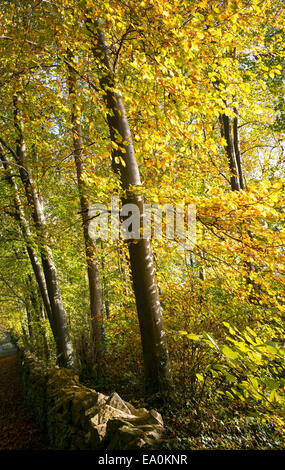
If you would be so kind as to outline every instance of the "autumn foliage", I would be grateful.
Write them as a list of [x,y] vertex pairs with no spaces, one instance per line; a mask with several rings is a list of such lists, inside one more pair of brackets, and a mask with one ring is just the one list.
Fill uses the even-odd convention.
[[[20,334],[23,343],[43,361],[78,367],[84,380],[105,391],[116,390],[130,400],[150,400],[157,405],[164,394],[171,397],[175,412],[164,411],[169,418],[169,433],[176,447],[268,447],[266,432],[274,437],[272,447],[281,447],[284,434],[284,269],[284,72],[284,6],[281,1],[233,0],[149,0],[145,1],[57,0],[53,2],[13,0],[1,2],[0,123],[1,191],[0,237],[1,241],[1,325]],[[139,205],[142,199],[149,204],[195,204],[197,243],[186,251],[178,240],[153,239],[150,246],[139,248],[123,240],[89,240],[87,208],[98,202],[109,206],[113,194]],[[47,288],[45,299],[31,258],[33,250]],[[223,438],[222,419],[228,424],[232,438]],[[92,290],[91,264],[96,272],[96,296]],[[233,425],[232,416],[247,436],[243,439]],[[209,419],[204,431],[198,428],[208,410]],[[155,386],[150,392],[149,377],[153,377]],[[219,438],[210,437],[214,429]]]

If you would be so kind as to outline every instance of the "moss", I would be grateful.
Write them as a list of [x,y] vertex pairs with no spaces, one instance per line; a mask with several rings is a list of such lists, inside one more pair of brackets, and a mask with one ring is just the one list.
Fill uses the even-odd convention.
[[[51,446],[55,449],[78,449],[82,450],[87,449],[94,450],[99,449],[108,444],[113,446],[118,444],[120,448],[124,449],[128,448],[128,443],[132,441],[132,446],[136,447],[140,441],[145,443],[148,433],[152,438],[156,427],[158,436],[161,430],[153,423],[161,422],[155,414],[144,409],[137,410],[131,405],[123,401],[120,396],[115,393],[108,397],[80,384],[78,375],[72,370],[60,368],[50,368],[44,367],[29,354],[21,350],[21,366],[25,387],[25,395],[30,405],[35,421],[47,430]],[[142,425],[148,425],[146,429],[138,428]],[[121,437],[118,441],[118,431]],[[114,429],[115,435],[110,431]]]

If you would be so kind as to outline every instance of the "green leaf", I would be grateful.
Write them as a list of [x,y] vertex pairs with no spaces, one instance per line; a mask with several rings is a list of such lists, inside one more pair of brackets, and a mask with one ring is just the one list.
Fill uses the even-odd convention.
[[224,355],[230,359],[234,360],[238,358],[239,354],[238,352],[234,351],[227,346],[225,344],[222,348],[222,351]]
[[226,328],[230,331],[229,332],[234,335],[235,333],[235,331],[228,322],[223,322],[223,325],[227,327]]
[[197,335],[193,334],[187,334],[187,338],[188,338],[194,341],[199,341],[200,339],[201,338]]
[[237,382],[237,378],[233,375],[227,372],[225,372],[225,375],[229,383],[235,383]]
[[210,342],[211,343],[207,342],[209,346],[213,348],[213,347],[219,350],[219,346],[218,345],[212,337],[207,333],[204,334],[209,338]]

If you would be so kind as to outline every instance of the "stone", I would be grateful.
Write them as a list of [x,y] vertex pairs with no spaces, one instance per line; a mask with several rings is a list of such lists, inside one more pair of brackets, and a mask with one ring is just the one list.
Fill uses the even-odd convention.
[[118,409],[123,412],[132,415],[131,408],[132,407],[134,412],[135,410],[135,409],[132,405],[128,404],[115,392],[111,394],[106,403],[114,408]]
[[105,437],[106,433],[106,424],[101,424],[103,425],[92,426],[88,434],[89,434],[89,440],[88,440],[90,447],[88,448],[95,450],[100,448],[102,442]]
[[164,424],[161,414],[156,411],[156,410],[153,409],[149,411],[150,414],[156,422],[157,422],[162,426],[164,426]]
[[142,447],[146,442],[144,438],[144,432],[140,429],[129,424],[125,424],[114,432],[114,423],[110,420],[107,425],[106,436],[105,440],[107,445],[107,450],[132,450],[139,447]]
[[28,400],[37,422],[47,430],[50,442],[54,449],[84,449],[95,450],[104,449],[117,450],[150,449],[156,446],[156,442],[160,440],[163,432],[163,421],[161,415],[155,410],[148,410],[144,408],[137,409],[132,405],[124,400],[115,392],[108,396],[86,387],[80,384],[78,376],[74,371],[61,368],[45,368],[30,355],[26,355],[25,351],[21,351],[22,369],[25,395]]
[[76,393],[73,398],[72,401],[72,420],[74,424],[76,424],[80,422],[86,418],[85,415],[86,409],[91,409],[89,408],[97,402],[97,394],[96,392],[92,393],[85,391],[87,390],[83,390],[81,391]]
[[103,393],[97,393],[96,404],[90,408],[86,409],[85,414],[85,416],[89,417],[89,416],[97,414],[101,406],[105,404],[107,402],[108,398],[107,396],[102,394]]
[[135,418],[133,415],[130,415],[122,411],[111,406],[106,404],[106,405],[100,407],[97,414],[91,418],[91,424],[94,426],[107,423],[109,419],[116,418],[125,419],[127,420],[132,417]]
[[141,409],[137,412],[136,416],[131,416],[128,421],[134,425],[136,426],[151,425],[163,425],[163,421],[161,416],[158,412],[152,413],[150,412],[145,409]]

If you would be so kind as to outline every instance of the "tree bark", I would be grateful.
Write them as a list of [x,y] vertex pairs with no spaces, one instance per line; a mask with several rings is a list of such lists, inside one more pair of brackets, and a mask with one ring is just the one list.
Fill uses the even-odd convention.
[[68,75],[69,91],[69,95],[71,103],[71,112],[72,132],[77,179],[80,201],[83,231],[85,246],[85,252],[87,264],[87,270],[89,287],[90,303],[91,333],[92,354],[93,362],[96,366],[98,370],[98,374],[103,371],[104,367],[103,361],[104,357],[103,324],[103,310],[102,291],[98,266],[96,244],[89,234],[89,212],[90,206],[88,196],[88,188],[83,176],[84,164],[84,160],[83,141],[81,121],[81,114],[79,108],[77,93],[77,82],[76,77],[71,66],[68,66],[69,76]]
[[[101,258],[102,284],[102,298],[104,301],[104,309],[107,320],[108,319],[110,314],[109,299],[109,291],[105,273],[105,264],[103,256]],[[101,249],[103,252],[103,243],[101,239]]]
[[240,189],[243,190],[245,189],[245,182],[244,180],[242,167],[241,156],[240,145],[238,127],[238,113],[237,109],[234,109],[236,115],[233,119],[233,134],[234,148],[237,166],[239,178],[239,181]]
[[27,288],[35,322],[36,346],[40,357],[44,357],[44,359],[48,362],[50,356],[47,338],[46,331],[44,326],[42,322],[44,319],[44,312],[40,298],[39,293],[37,288],[36,290],[36,284],[31,274],[28,274],[27,284]]
[[[162,315],[157,286],[150,239],[141,238],[138,240],[128,241],[133,286],[135,295],[141,336],[144,362],[145,382],[146,391],[149,395],[158,394],[162,397],[172,392],[172,378],[165,331],[163,325]],[[139,170],[135,155],[132,139],[127,116],[121,96],[115,90],[115,78],[112,71],[110,55],[104,32],[99,21],[90,22],[86,21],[86,27],[95,36],[95,42],[93,48],[93,54],[100,64],[99,77],[100,85],[104,93],[104,97],[108,113],[107,118],[111,141],[115,144],[112,153],[112,163],[114,171],[119,174],[123,191],[125,195],[121,202],[135,204],[139,208],[142,227],[143,213],[143,198],[137,193],[135,188],[141,185]]]
[[[227,144],[226,149],[229,161],[229,165],[232,176],[231,177],[231,186],[232,190],[240,191],[246,188],[243,174],[238,128],[238,114],[237,109],[234,109],[236,115],[233,119],[233,124],[231,124],[231,118],[225,115],[221,115],[220,119],[221,125],[221,136],[226,138]],[[247,284],[252,286],[256,294],[259,288],[253,280],[252,281],[249,275],[246,280]],[[254,263],[246,261],[245,265],[247,266],[249,272],[255,271]],[[258,302],[258,296],[250,294],[249,301],[254,304]],[[247,232],[252,241],[253,235],[249,229]]]
[[29,299],[27,299],[25,307],[27,317],[28,331],[31,344],[33,347],[34,333],[32,322],[32,316],[31,312]]
[[57,359],[59,365],[63,367],[74,368],[74,362],[73,351],[66,320],[64,308],[58,283],[57,274],[53,259],[52,253],[47,244],[45,233],[45,220],[42,206],[35,188],[29,167],[27,162],[25,141],[23,135],[23,125],[21,112],[20,110],[21,92],[16,92],[13,97],[14,109],[14,122],[16,134],[16,151],[14,155],[19,166],[20,175],[25,191],[28,203],[32,211],[32,217],[36,230],[39,249],[41,256],[42,263],[53,319],[55,326],[57,348],[59,352]]
[[225,138],[227,143],[226,146],[226,150],[228,158],[231,175],[231,187],[233,191],[240,191],[240,183],[239,172],[236,158],[235,149],[233,138],[233,134],[231,120],[229,116],[223,114],[220,116],[221,130],[221,135]]
[[13,189],[14,195],[14,201],[15,211],[14,215],[19,224],[26,246],[27,253],[36,279],[46,312],[54,337],[56,337],[56,331],[46,285],[45,277],[42,268],[41,264],[33,247],[33,243],[31,231],[23,210],[18,188],[16,183],[9,170],[9,162],[1,145],[0,146],[0,157],[7,174],[7,180]]

